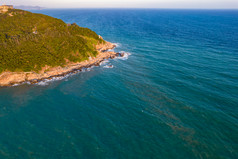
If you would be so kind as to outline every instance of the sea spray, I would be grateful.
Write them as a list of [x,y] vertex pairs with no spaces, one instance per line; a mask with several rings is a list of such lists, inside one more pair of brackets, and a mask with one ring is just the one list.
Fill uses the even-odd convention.
[[126,60],[127,60],[131,54],[131,53],[126,52],[124,51],[120,51],[119,53],[123,56],[119,56],[115,59]]

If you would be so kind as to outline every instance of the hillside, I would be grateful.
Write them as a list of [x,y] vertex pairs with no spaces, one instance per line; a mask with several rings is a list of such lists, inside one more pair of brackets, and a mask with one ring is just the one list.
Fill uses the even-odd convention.
[[69,61],[76,62],[84,61],[90,57],[95,57],[98,53],[95,46],[101,43],[106,43],[94,32],[87,28],[80,27],[76,24],[68,25],[61,20],[45,15],[32,13],[27,11],[13,9],[4,14],[0,14],[0,73],[5,71],[18,72],[39,71],[45,66],[65,66]]

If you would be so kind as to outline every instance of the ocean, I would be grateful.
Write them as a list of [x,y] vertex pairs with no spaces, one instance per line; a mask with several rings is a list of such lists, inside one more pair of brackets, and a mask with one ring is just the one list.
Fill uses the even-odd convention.
[[95,67],[80,73],[57,80],[43,82],[33,85],[26,84],[14,87],[0,88],[0,158],[15,158],[19,159],[36,158],[69,159],[98,159],[102,158],[115,159],[204,159],[208,158],[225,159],[233,159],[238,158],[238,10],[177,10],[155,9],[47,9],[33,12],[46,14],[61,19],[67,23],[76,23],[81,26],[90,28],[106,40],[118,44],[114,51],[127,53],[128,57],[107,61],[99,67]]

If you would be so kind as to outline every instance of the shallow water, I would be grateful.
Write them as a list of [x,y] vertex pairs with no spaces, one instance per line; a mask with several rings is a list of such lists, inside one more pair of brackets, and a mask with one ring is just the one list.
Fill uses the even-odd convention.
[[[0,89],[0,158],[111,158],[133,158],[137,159],[154,158],[238,158],[238,46],[238,11],[218,10],[150,10],[92,9],[62,10],[49,10],[33,11],[46,14],[63,20],[68,23],[75,22],[81,26],[90,28],[103,36],[106,40],[119,44],[115,51],[124,51],[131,54],[127,58],[111,60],[101,66],[60,80],[42,83],[37,85],[24,85]],[[105,68],[105,66],[113,66],[113,68]]]

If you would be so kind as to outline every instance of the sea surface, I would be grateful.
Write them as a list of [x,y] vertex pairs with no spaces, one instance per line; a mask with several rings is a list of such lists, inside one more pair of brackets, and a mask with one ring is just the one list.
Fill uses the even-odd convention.
[[8,88],[0,88],[0,159],[9,158],[25,159],[29,158],[70,159],[159,159],[204,159],[208,158],[217,159],[238,159],[238,10],[168,10],[128,9],[48,9],[33,12],[46,14],[61,19],[67,23],[76,23],[81,26],[90,28],[100,35],[106,40],[117,44],[116,52],[127,52],[128,57],[107,61],[99,67],[95,67],[75,75],[69,76],[65,78],[51,81],[47,81],[34,85],[26,84]]

